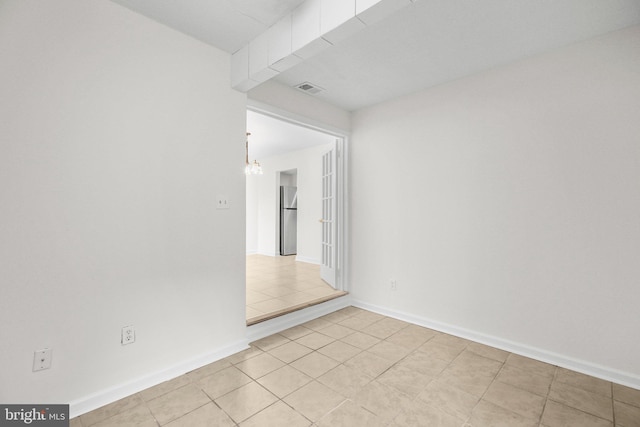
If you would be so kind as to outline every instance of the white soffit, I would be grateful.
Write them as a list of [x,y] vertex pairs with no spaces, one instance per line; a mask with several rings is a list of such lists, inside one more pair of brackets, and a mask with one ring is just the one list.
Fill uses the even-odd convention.
[[[233,54],[239,51],[248,56],[244,59],[232,61],[232,86],[244,92],[270,78],[291,87],[307,81],[326,90],[313,96],[350,111],[485,70],[575,42],[640,23],[640,0],[414,0],[355,0],[355,16],[364,26],[350,18],[349,25],[334,32],[333,45],[315,28],[316,22],[306,28],[317,38],[303,47],[295,45],[287,29],[293,30],[293,15],[304,10],[317,10],[318,1],[334,6],[339,14],[347,0],[112,0],[157,21]],[[266,36],[267,54],[258,52],[253,61],[249,61],[249,42],[270,31]],[[253,47],[254,53],[264,48],[264,39],[260,39]]]
[[459,78],[595,36],[640,23],[640,0],[568,0],[546,1],[518,0],[420,0],[373,25],[368,26],[340,44],[332,47],[280,74],[275,80],[291,87],[303,81],[309,81],[324,88],[316,97],[350,111]]
[[[289,14],[249,42],[249,49],[243,48],[232,54],[231,75],[232,85],[235,89],[245,91],[276,76],[287,69],[349,38],[366,27],[366,22],[374,22],[402,7],[406,7],[416,0],[306,0]],[[290,37],[290,45],[281,41]],[[272,51],[276,46],[277,54]],[[248,69],[243,68],[248,63]]]

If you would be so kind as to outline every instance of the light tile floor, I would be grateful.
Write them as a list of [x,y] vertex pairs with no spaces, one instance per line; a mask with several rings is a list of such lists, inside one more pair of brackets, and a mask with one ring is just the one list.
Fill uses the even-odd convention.
[[417,426],[440,427],[568,427],[640,427],[640,391],[356,308],[349,307],[252,343],[249,349],[71,420],[71,427],[150,426],[179,426],[302,427]]
[[320,265],[296,261],[294,256],[280,256],[248,255],[246,265],[246,316],[248,324],[251,324],[331,299],[346,294],[341,291],[337,291],[326,283],[320,277]]

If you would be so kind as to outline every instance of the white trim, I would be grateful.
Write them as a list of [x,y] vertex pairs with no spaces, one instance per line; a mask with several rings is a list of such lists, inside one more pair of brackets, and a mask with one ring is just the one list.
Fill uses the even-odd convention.
[[320,264],[320,260],[319,260],[315,258],[308,257],[296,255],[296,262],[301,262],[313,264],[318,265]]
[[349,293],[349,264],[348,260],[349,248],[349,195],[348,191],[349,187],[348,176],[349,152],[348,148],[349,144],[349,138],[345,134],[337,143],[337,165],[338,181],[340,184],[337,189],[338,205],[338,253],[336,277],[336,281],[339,289]]
[[246,255],[253,255],[258,254],[258,251],[256,250],[247,250],[246,253]]
[[345,138],[349,136],[349,130],[341,129],[307,117],[258,101],[250,99],[247,99],[247,109],[251,111],[255,112],[291,123],[310,129],[338,137]]
[[267,116],[334,136],[339,139],[337,144],[338,148],[337,168],[338,178],[338,187],[337,191],[338,201],[338,253],[336,261],[338,267],[336,273],[336,289],[348,292],[350,287],[348,282],[349,276],[348,251],[348,241],[349,228],[348,219],[349,215],[348,182],[348,157],[350,132],[298,114],[255,100],[247,99],[247,110],[259,113]]
[[344,296],[301,310],[247,327],[247,337],[249,343],[301,324],[352,305],[350,295],[344,295]]
[[248,348],[248,340],[239,340],[232,344],[224,347],[177,364],[170,367],[133,380],[126,383],[117,385],[112,387],[70,402],[70,418],[73,418],[136,393],[177,377],[191,371],[239,352]]
[[577,359],[524,344],[508,340],[426,318],[399,311],[389,309],[358,300],[352,299],[352,305],[357,307],[438,331],[483,344],[506,351],[561,367],[640,390],[640,376],[582,360]]
[[280,255],[274,252],[270,252],[262,251],[259,250],[255,253],[257,254],[265,256],[273,257],[280,256]]

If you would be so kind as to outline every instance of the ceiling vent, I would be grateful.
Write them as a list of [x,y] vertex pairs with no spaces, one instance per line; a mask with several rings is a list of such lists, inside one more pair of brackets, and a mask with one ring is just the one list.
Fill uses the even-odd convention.
[[318,86],[312,84],[308,82],[304,82],[295,86],[295,88],[308,94],[314,95],[324,90]]

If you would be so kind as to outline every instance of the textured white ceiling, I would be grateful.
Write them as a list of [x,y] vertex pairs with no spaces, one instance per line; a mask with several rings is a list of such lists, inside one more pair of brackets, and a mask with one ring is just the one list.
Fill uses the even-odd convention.
[[276,80],[290,87],[308,80],[326,90],[315,96],[350,111],[489,69],[572,43],[632,25],[640,23],[640,0],[420,0],[375,25],[370,26],[339,44],[279,75]]
[[[314,96],[349,111],[354,110],[512,62],[581,40],[640,23],[640,0],[418,0],[379,23],[375,24],[276,77],[277,82],[290,86],[309,81],[326,90]],[[228,52],[233,53],[297,7],[304,0],[112,0],[148,17]],[[248,131],[253,132],[250,149],[251,158],[260,158],[292,148],[299,149],[304,146],[294,144],[312,141],[313,137],[300,135],[305,129],[250,114],[248,118]]]
[[230,53],[234,53],[258,35],[263,32],[305,0],[110,0],[193,37]]
[[[514,61],[574,42],[640,23],[640,0],[418,0],[384,20],[364,30],[276,77],[278,82],[291,86],[307,81],[326,89],[315,96],[350,111]],[[111,0],[232,54],[304,1],[298,0]]]

